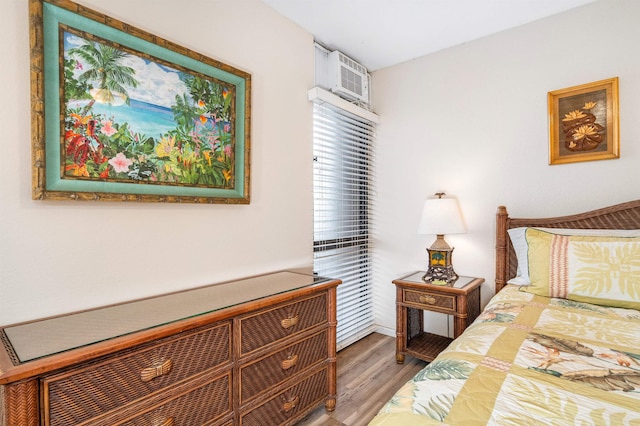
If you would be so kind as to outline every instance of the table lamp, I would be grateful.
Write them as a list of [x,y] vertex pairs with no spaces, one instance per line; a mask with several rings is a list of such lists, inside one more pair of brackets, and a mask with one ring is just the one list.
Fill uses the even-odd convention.
[[420,234],[436,234],[436,239],[432,245],[427,249],[429,258],[428,261],[428,268],[423,278],[424,281],[450,283],[456,281],[458,277],[453,268],[452,263],[452,253],[454,249],[448,245],[444,238],[444,234],[460,234],[466,232],[458,202],[455,198],[442,198],[447,194],[440,192],[435,194],[435,198],[429,198],[425,201],[418,232]]

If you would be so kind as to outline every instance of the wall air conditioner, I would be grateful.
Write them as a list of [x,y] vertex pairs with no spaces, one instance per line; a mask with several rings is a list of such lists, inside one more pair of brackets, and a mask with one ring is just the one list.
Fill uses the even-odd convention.
[[333,92],[346,98],[353,100],[361,101],[365,103],[369,103],[369,75],[365,67],[340,52],[336,50],[328,54],[328,73],[330,89]]

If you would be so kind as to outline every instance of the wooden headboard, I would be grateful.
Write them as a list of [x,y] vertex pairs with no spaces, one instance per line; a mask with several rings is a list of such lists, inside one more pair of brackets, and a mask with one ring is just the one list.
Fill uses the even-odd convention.
[[515,277],[517,268],[517,261],[514,250],[507,233],[508,229],[520,227],[573,228],[571,229],[640,229],[640,200],[636,200],[574,215],[544,218],[510,218],[505,206],[498,207],[496,218],[496,276],[495,289],[496,293],[504,287],[509,279]]

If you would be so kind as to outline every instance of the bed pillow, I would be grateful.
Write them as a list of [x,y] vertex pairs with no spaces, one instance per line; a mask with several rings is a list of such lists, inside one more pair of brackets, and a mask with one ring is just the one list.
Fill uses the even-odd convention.
[[528,285],[531,283],[529,276],[528,259],[528,247],[525,235],[526,229],[536,229],[555,234],[568,235],[601,236],[632,237],[640,237],[640,229],[629,230],[613,229],[577,229],[555,228],[539,228],[520,227],[516,228],[512,228],[507,231],[515,251],[517,262],[517,272],[515,277],[506,282],[509,284]]
[[640,309],[640,237],[590,236],[574,236],[555,234],[535,229],[527,229],[525,235],[528,246],[528,259],[531,284],[524,291],[544,296],[562,298],[601,305],[626,308]]

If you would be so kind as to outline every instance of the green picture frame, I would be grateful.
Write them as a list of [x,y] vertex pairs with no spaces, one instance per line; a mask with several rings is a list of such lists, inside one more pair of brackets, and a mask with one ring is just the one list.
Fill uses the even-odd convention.
[[80,200],[248,204],[250,200],[250,175],[251,75],[247,73],[68,0],[30,0],[32,143],[32,198],[39,200]]

